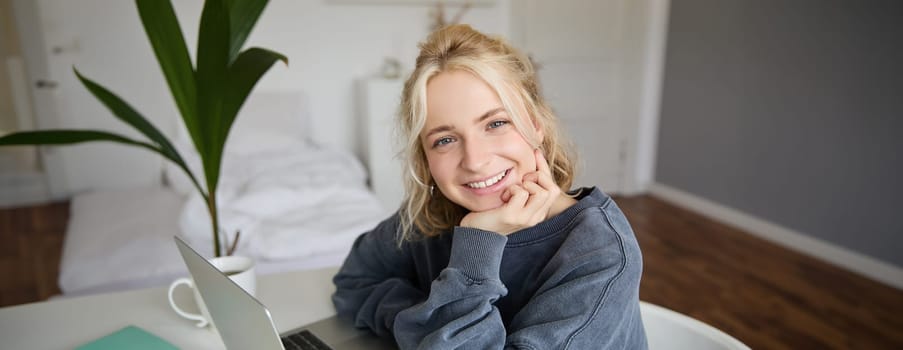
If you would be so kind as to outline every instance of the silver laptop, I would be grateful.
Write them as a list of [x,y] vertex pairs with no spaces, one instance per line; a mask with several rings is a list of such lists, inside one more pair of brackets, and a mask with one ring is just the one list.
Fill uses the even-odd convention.
[[396,349],[394,342],[379,338],[369,331],[356,329],[349,323],[334,317],[328,318],[290,331],[280,335],[266,307],[211,264],[181,239],[176,236],[175,241],[199,292],[220,335],[227,349],[333,349],[337,350],[352,349]]

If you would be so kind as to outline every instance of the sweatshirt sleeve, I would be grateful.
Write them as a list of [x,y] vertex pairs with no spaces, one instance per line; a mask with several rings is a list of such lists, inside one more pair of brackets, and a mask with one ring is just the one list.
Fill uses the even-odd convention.
[[471,228],[455,227],[452,241],[452,249],[448,265],[432,283],[429,294],[426,300],[398,313],[394,325],[395,337],[400,349],[501,349],[504,345],[507,334],[499,312],[494,303],[508,293],[499,277],[499,269],[507,238],[496,233]]
[[336,287],[332,300],[339,317],[352,320],[356,327],[370,329],[380,337],[393,338],[392,327],[396,316],[400,311],[426,299],[426,294],[413,285],[413,268],[410,258],[402,248],[398,247],[394,238],[398,222],[396,215],[379,224],[374,230],[361,235],[357,238],[349,254],[333,281]]
[[374,231],[359,238],[335,280],[337,291],[333,298],[340,315],[353,315],[357,326],[370,328],[380,335],[393,335],[400,349],[646,349],[646,342],[639,311],[638,287],[642,270],[642,259],[632,231],[616,205],[586,210],[594,212],[570,226],[569,236],[554,257],[544,266],[543,283],[527,304],[522,307],[506,327],[495,303],[508,293],[499,272],[508,237],[479,229],[455,227],[448,264],[431,283],[427,294],[408,282],[414,279],[411,259],[394,248],[394,241],[388,239],[390,247],[380,243]]
[[646,349],[647,345],[639,308],[639,285],[642,272],[642,259],[638,245],[626,219],[614,203],[610,200],[605,207],[589,209],[582,222],[574,226],[567,240],[547,266],[549,273],[543,284],[533,297],[514,317],[510,323],[506,349]]
[[645,349],[647,344],[640,314],[638,293],[642,267],[642,258],[635,238],[626,219],[614,203],[610,200],[605,207],[590,208],[570,229],[568,237],[556,254],[545,266],[544,282],[527,304],[515,315],[507,329],[494,302],[507,294],[507,290],[500,280],[499,271],[502,256],[508,238],[495,233],[467,228],[455,228],[451,258],[448,266],[432,284],[428,299],[400,312],[395,321],[396,339],[401,349]]

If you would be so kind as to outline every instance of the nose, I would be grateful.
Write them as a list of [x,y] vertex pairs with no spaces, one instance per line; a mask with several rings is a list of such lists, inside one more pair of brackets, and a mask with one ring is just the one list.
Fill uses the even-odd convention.
[[478,172],[488,165],[491,159],[490,146],[486,143],[476,139],[471,139],[464,142],[463,153],[461,163],[462,168],[469,171]]

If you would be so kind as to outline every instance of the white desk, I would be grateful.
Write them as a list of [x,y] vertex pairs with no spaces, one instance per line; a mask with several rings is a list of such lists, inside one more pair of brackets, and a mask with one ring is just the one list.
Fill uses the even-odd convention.
[[[197,328],[193,322],[179,317],[170,307],[167,300],[167,286],[125,292],[59,299],[43,302],[0,308],[0,349],[70,349],[115,331],[127,325],[135,325],[156,335],[183,349],[223,349],[224,345],[211,328]],[[338,268],[332,268],[258,276],[257,298],[269,309],[280,332],[288,330],[336,314],[330,299],[334,289],[331,279]],[[179,305],[192,306],[193,302],[188,288],[181,287],[176,297]]]

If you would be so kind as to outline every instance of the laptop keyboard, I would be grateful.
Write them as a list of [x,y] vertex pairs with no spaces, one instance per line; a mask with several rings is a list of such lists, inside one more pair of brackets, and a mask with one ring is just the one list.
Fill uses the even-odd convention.
[[323,342],[308,330],[303,330],[301,331],[281,338],[283,345],[286,350],[334,350]]

